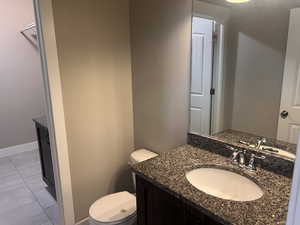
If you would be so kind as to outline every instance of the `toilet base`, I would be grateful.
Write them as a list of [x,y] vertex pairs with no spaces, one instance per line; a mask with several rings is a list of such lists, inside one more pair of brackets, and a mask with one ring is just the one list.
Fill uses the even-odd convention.
[[89,225],[137,225],[137,219],[136,215],[134,216],[129,219],[125,221],[116,222],[112,223],[106,223],[98,222],[90,218],[89,221]]

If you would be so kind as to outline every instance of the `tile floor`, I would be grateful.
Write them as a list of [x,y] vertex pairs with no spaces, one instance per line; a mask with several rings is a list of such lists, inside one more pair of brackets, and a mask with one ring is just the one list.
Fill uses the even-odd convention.
[[42,180],[40,162],[38,151],[25,152],[8,157],[0,158],[0,225],[59,225],[58,218],[58,208],[56,203],[52,197],[45,188],[46,186]]

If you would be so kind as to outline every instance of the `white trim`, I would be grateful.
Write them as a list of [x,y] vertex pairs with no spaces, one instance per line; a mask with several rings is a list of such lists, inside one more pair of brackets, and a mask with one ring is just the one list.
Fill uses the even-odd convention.
[[[294,167],[294,171],[290,197],[288,213],[286,224],[287,225],[299,225],[300,223],[300,134],[298,140],[298,145],[296,158]],[[300,14],[300,8],[296,8],[291,10],[291,14],[294,10],[294,13],[299,12]]]
[[0,158],[11,156],[19,153],[31,151],[39,149],[38,148],[38,142],[36,141],[34,142],[29,143],[13,146],[12,146],[0,149]]
[[214,45],[214,54],[213,67],[212,86],[215,90],[215,95],[212,96],[212,105],[211,130],[212,134],[220,132],[224,130],[224,128],[222,125],[222,114],[224,113],[222,109],[222,104],[224,104],[222,101],[222,96],[224,96],[224,84],[223,86],[224,80],[224,60],[223,62],[224,56],[224,43],[225,45],[224,36],[224,25],[216,22],[215,26],[217,35],[218,35],[216,43]]
[[64,111],[60,72],[57,48],[55,29],[52,2],[52,0],[34,0],[34,5],[40,49],[46,100],[47,110],[48,125],[54,172],[56,190],[57,194],[57,200],[59,208],[59,223],[63,225],[74,225],[75,221],[73,200],[70,169],[68,147]]
[[291,194],[289,205],[288,215],[286,225],[299,225],[300,223],[300,135],[298,140],[299,140],[298,144],[297,155],[294,168],[293,181],[292,183]]
[[75,224],[78,225],[89,225],[89,218],[88,217],[82,220]]

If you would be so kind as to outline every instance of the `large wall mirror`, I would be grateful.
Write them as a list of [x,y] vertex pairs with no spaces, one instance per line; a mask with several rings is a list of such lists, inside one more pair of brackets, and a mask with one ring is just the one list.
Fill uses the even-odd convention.
[[300,129],[300,68],[295,59],[300,57],[300,53],[294,50],[296,31],[295,27],[299,17],[299,8],[296,14],[297,2],[292,0],[274,0],[252,1],[241,4],[228,4],[224,1],[213,0],[207,1],[194,0],[192,24],[191,82],[190,89],[190,120],[189,133],[200,135],[219,135],[225,132],[246,134],[278,140],[293,144],[297,142]]

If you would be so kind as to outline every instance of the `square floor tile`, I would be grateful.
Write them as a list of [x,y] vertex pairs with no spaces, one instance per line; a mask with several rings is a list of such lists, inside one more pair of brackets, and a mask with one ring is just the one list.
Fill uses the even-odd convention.
[[0,225],[59,225],[59,213],[57,203],[48,192],[45,188],[47,186],[42,179],[40,160],[38,151],[31,151],[18,154],[10,157],[0,158]]
[[36,200],[32,194],[32,192],[28,189],[24,187],[17,187],[6,191],[2,191],[0,194],[0,214],[2,214],[6,212],[31,203],[35,202]]
[[28,166],[37,162],[40,162],[39,154],[38,151],[28,151],[30,152],[25,152],[11,156],[9,157],[11,161],[17,168],[21,168],[27,166]]
[[24,152],[10,157],[0,158],[0,225],[59,225],[59,210],[56,202],[44,187],[48,187],[42,179],[40,160],[38,151],[32,151],[30,152]]
[[45,189],[41,189],[41,190],[34,192],[34,194],[41,206],[45,209],[50,207],[54,205],[55,203],[56,205],[56,202],[49,192]]
[[0,177],[0,192],[8,190],[12,188],[22,186],[24,183],[23,179],[21,177],[18,173],[14,173],[12,174],[8,173],[8,175],[4,176],[4,175]]
[[34,202],[35,203],[28,204],[23,206],[4,213],[0,213],[0,224],[11,225],[37,225],[46,224],[50,222],[49,218],[47,216],[39,205],[38,203]]
[[10,157],[2,157],[4,158],[0,158],[0,167],[3,166],[8,165],[6,164],[11,164],[11,162],[9,158]]
[[59,224],[59,208],[57,204],[54,205],[46,209],[45,210],[46,213],[50,219],[51,222],[55,224]]
[[4,176],[15,174],[17,173],[17,171],[15,167],[11,162],[9,159],[5,158],[1,158],[0,161],[0,178]]
[[31,177],[35,175],[41,175],[42,171],[41,170],[41,166],[40,162],[36,162],[31,164],[30,165],[19,168],[18,171],[21,175],[21,176],[25,178],[27,177]]
[[35,192],[45,188],[46,186],[47,188],[47,186],[43,180],[42,181],[42,176],[40,175],[36,175],[31,177],[25,178],[24,179],[24,180],[29,189],[33,192]]
[[49,222],[41,224],[42,225],[55,225],[53,223],[49,221]]

